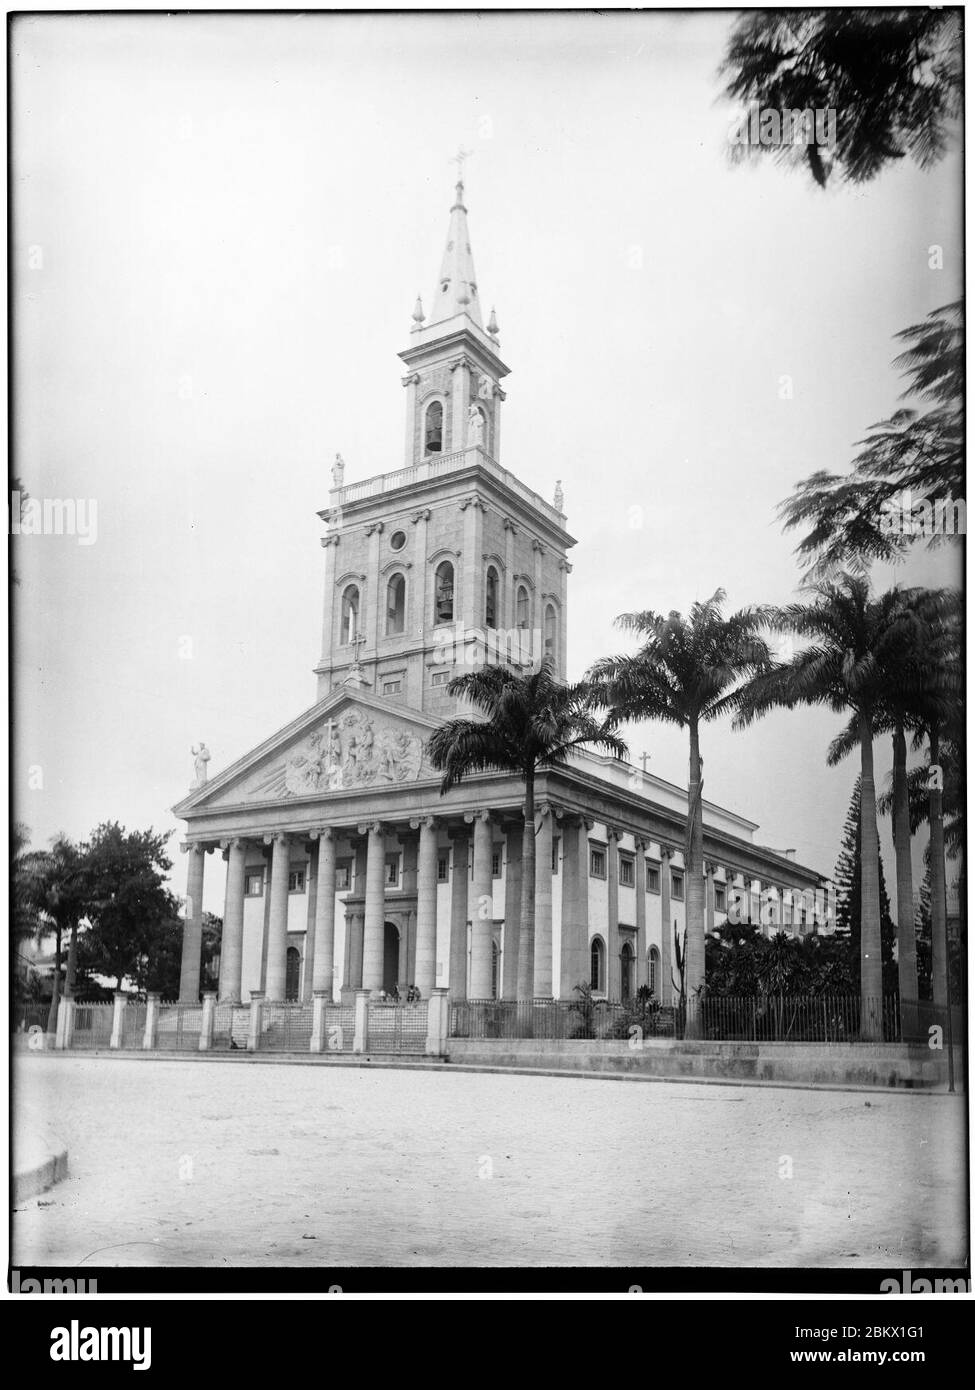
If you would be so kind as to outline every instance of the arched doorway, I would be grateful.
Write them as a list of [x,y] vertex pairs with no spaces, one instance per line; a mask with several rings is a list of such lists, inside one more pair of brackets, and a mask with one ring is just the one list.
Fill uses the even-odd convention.
[[391,994],[397,987],[399,972],[399,958],[400,938],[398,929],[394,923],[386,920],[384,927],[383,989],[387,994]]
[[631,945],[627,942],[623,944],[620,953],[620,996],[622,1001],[628,1001],[633,996],[633,973],[634,953]]
[[295,1002],[299,997],[299,991],[301,960],[300,951],[295,947],[287,948],[286,967],[285,1000]]

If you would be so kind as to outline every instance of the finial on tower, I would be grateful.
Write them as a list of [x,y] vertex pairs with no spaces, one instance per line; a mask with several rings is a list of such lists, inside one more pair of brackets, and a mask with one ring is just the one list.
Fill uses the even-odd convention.
[[564,493],[561,480],[557,480],[554,492],[554,506],[557,511],[562,512],[564,508]]
[[492,305],[487,331],[491,338],[497,339],[499,332],[499,326],[497,321],[496,312]]
[[457,173],[455,207],[464,208],[463,196],[464,192],[463,167],[465,160],[473,156],[473,151],[465,150],[460,146],[457,154],[448,161],[457,164]]
[[421,296],[418,294],[412,316],[414,323],[414,327],[413,331],[418,331],[422,326],[425,319],[425,315],[423,309]]

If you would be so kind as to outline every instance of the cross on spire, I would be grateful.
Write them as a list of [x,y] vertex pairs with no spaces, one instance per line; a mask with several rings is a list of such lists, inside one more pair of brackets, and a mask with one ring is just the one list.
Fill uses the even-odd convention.
[[450,159],[449,162],[456,163],[458,167],[457,182],[463,184],[463,170],[464,162],[473,155],[473,151],[463,149],[463,147],[459,147],[457,154]]

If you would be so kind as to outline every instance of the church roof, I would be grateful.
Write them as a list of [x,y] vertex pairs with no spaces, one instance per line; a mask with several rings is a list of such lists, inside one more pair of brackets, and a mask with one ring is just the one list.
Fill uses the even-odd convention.
[[428,326],[449,320],[460,314],[466,314],[480,329],[482,325],[476,276],[471,249],[463,182],[460,178],[455,187],[455,200],[451,210],[447,242],[442,261],[440,274],[434,294]]

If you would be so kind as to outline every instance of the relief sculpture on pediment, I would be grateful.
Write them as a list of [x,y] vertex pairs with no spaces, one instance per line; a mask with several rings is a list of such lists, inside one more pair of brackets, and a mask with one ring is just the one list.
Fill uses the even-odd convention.
[[262,777],[251,791],[260,795],[308,796],[325,792],[403,783],[417,780],[424,773],[434,775],[424,756],[424,740],[421,735],[402,725],[378,720],[371,713],[358,709],[350,709],[337,718],[330,718],[293,751],[284,763]]

